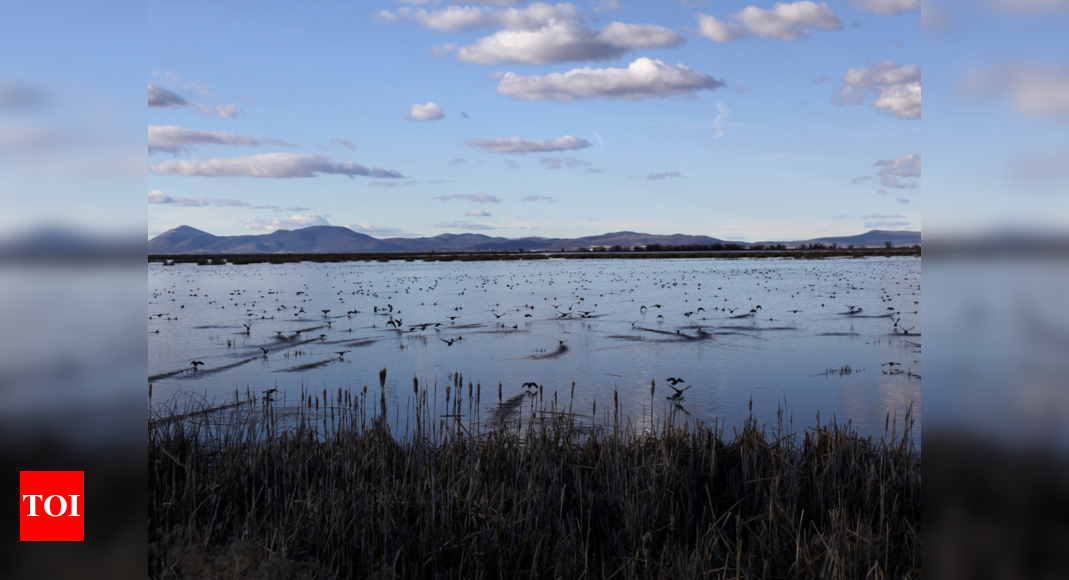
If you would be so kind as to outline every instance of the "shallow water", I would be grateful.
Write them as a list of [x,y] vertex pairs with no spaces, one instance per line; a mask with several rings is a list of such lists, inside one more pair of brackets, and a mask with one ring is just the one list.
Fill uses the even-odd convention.
[[[155,405],[191,391],[219,404],[233,399],[235,391],[279,389],[279,401],[297,402],[303,385],[312,391],[364,388],[378,396],[378,370],[388,368],[387,404],[404,422],[414,375],[444,388],[456,372],[483,387],[482,415],[496,408],[498,382],[505,402],[523,391],[523,382],[540,383],[546,400],[555,392],[567,402],[574,382],[574,412],[602,417],[618,392],[621,414],[640,426],[670,406],[668,377],[683,378],[681,408],[693,419],[735,427],[752,407],[757,417],[774,424],[778,407],[786,409],[795,430],[831,420],[851,420],[862,434],[882,435],[888,413],[901,418],[912,404],[919,442],[921,410],[921,260],[909,257],[812,260],[775,259],[563,260],[460,262],[370,262],[224,266],[148,265],[149,371]],[[650,396],[650,380],[656,380],[656,395]],[[387,323],[400,320],[401,332]],[[205,363],[193,372],[192,360]]]

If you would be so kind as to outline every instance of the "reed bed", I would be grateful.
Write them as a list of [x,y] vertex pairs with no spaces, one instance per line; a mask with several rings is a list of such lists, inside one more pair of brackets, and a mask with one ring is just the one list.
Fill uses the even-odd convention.
[[303,392],[297,405],[248,394],[223,409],[193,409],[205,401],[157,412],[149,424],[148,458],[149,576],[153,578],[842,578],[916,578],[921,576],[921,457],[913,442],[912,416],[890,420],[883,438],[862,437],[848,424],[830,423],[794,433],[782,411],[775,426],[762,425],[752,415],[727,437],[724,427],[687,420],[669,405],[654,426],[647,415],[639,428],[611,405],[600,422],[571,413],[571,404],[532,390],[522,412],[516,398],[502,399],[486,423],[478,422],[482,389],[458,377],[443,388],[413,380],[413,409],[400,421],[387,407],[385,371],[381,371],[379,392]]

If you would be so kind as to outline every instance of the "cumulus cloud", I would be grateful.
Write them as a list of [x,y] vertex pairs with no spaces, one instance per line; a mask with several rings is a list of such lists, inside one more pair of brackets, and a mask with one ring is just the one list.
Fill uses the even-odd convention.
[[705,14],[698,14],[697,19],[699,23],[699,34],[708,39],[721,43],[741,39],[747,36],[747,32],[740,24],[734,23],[727,23]]
[[881,178],[881,185],[888,188],[907,189],[914,189],[918,187],[917,181],[906,182],[900,181],[897,177],[916,178],[921,177],[921,168],[922,162],[921,153],[915,153],[892,159],[880,160],[874,163],[874,167],[880,167],[878,174]]
[[670,172],[656,173],[648,173],[646,180],[662,180],[668,178],[681,178],[686,176],[678,171],[668,171]]
[[852,105],[862,103],[868,95],[876,95],[871,106],[882,109],[889,114],[901,119],[921,119],[921,67],[917,65],[900,65],[893,61],[887,60],[869,67],[850,70],[842,76],[843,84],[836,99],[839,105]]
[[340,146],[350,151],[352,151],[358,148],[352,141],[345,139],[336,138],[332,138],[330,141],[332,144]]
[[424,105],[418,104],[413,104],[410,108],[409,114],[405,118],[410,121],[424,121],[439,120],[443,118],[444,114],[442,108],[433,102],[429,102]]
[[243,229],[248,230],[265,230],[269,231],[286,230],[291,230],[314,226],[329,226],[330,224],[325,217],[313,214],[295,215],[284,218],[275,218],[259,219],[245,223]]
[[583,160],[572,158],[556,158],[544,157],[540,159],[540,164],[547,169],[559,169],[563,167],[573,168],[584,167],[589,167],[592,165],[588,162]]
[[552,202],[556,200],[552,197],[548,196],[534,195],[529,195],[522,198],[521,197],[521,201],[526,202],[534,202],[543,201]]
[[1039,118],[1069,118],[1069,66],[1051,66],[1032,63],[1015,64],[977,69],[965,75],[961,87],[965,96],[971,98],[992,95],[1004,97],[1015,110]]
[[148,107],[156,108],[188,106],[188,101],[180,95],[165,88],[156,86],[152,83],[148,81]]
[[903,198],[901,197],[896,199],[896,202],[900,204],[907,205],[911,203],[911,200],[907,198]]
[[854,3],[861,9],[877,13],[882,15],[895,16],[899,15],[905,11],[912,11],[921,10],[922,0],[854,0]]
[[507,138],[469,138],[464,141],[469,146],[482,149],[489,153],[522,155],[530,153],[562,151],[586,148],[592,145],[586,140],[569,135],[547,140],[526,140],[515,136]]
[[792,3],[778,3],[770,10],[750,6],[731,16],[738,23],[727,23],[705,14],[698,14],[699,34],[716,42],[727,42],[743,38],[750,34],[788,42],[809,36],[810,29],[839,30],[843,28],[842,21],[827,4],[803,0]]
[[563,102],[570,102],[576,99],[595,98],[637,100],[658,97],[662,98],[679,94],[724,87],[725,83],[700,72],[692,70],[682,64],[668,65],[659,60],[642,57],[629,64],[627,68],[608,68],[598,69],[589,67],[579,68],[563,73],[553,73],[543,76],[534,75],[525,76],[510,72],[504,74],[497,86],[497,93],[520,99],[534,101],[551,99]]
[[382,178],[403,178],[399,172],[384,169],[376,165],[369,169],[353,162],[333,162],[323,155],[283,153],[269,153],[246,157],[179,160],[168,160],[149,166],[149,170],[154,174],[211,177],[299,178],[311,177],[321,174],[333,174]]
[[492,230],[496,228],[483,224],[472,223],[461,221],[454,221],[452,222],[443,222],[433,225],[437,228],[453,228],[469,230]]
[[536,30],[507,29],[479,39],[473,45],[457,48],[456,55],[459,60],[485,65],[502,62],[543,65],[570,61],[605,60],[617,58],[635,49],[678,46],[686,41],[677,33],[664,27],[649,25],[638,25],[615,22],[598,31],[592,30],[582,22],[571,20],[555,20]]
[[414,9],[406,7],[399,8],[394,19],[398,16],[417,23],[426,28],[442,31],[453,32],[478,28],[497,27],[512,30],[536,30],[555,21],[564,20],[575,20],[582,17],[578,8],[571,4],[560,4],[553,6],[542,3],[535,3],[523,9],[510,8],[503,10],[486,9],[475,6],[452,6],[439,10]]
[[867,176],[860,176],[853,179],[853,183],[856,185],[860,184],[867,181],[870,181],[874,178],[871,176],[865,175]]
[[824,3],[819,4],[806,0],[789,4],[777,3],[772,11],[750,6],[733,16],[752,33],[759,36],[774,38],[785,41],[808,37],[810,28],[829,30],[840,30],[844,27],[838,16]]
[[224,199],[214,198],[196,198],[174,197],[157,190],[153,190],[148,193],[148,204],[153,205],[172,205],[182,207],[202,207],[206,206],[227,207],[250,207],[250,204],[236,199],[228,198]]
[[458,200],[465,200],[477,203],[498,203],[503,200],[494,195],[486,194],[452,194],[454,195],[440,196],[431,198],[440,200],[444,202],[457,199]]
[[491,217],[491,214],[485,211],[481,210],[472,210],[465,213],[465,217]]
[[148,153],[162,152],[176,154],[184,151],[194,145],[208,144],[232,146],[262,146],[268,144],[290,147],[297,146],[285,141],[269,138],[260,139],[228,132],[194,130],[176,126],[148,126]]

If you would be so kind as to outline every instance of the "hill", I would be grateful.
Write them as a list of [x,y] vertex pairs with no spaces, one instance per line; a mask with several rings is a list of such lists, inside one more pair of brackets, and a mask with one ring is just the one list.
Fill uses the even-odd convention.
[[[179,226],[148,241],[148,253],[152,255],[185,254],[331,253],[372,253],[450,251],[553,251],[583,248],[620,246],[624,248],[657,244],[664,246],[708,246],[727,243],[750,245],[743,242],[731,242],[712,237],[680,234],[660,235],[626,231],[570,239],[533,237],[514,239],[476,234],[445,234],[424,238],[389,238],[380,240],[340,226],[316,226],[293,230],[280,230],[266,234],[230,236],[218,236],[187,226]],[[920,244],[920,232],[905,232],[873,230],[856,236],[833,237],[791,242],[761,242],[765,244],[782,243],[789,246],[815,243],[864,246],[882,246],[886,240],[897,246]]]

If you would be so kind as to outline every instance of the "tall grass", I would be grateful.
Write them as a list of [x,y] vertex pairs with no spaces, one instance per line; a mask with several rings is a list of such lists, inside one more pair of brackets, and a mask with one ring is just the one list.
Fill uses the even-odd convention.
[[[636,427],[614,406],[597,425],[536,392],[526,413],[509,400],[486,424],[478,423],[481,389],[458,378],[443,390],[413,380],[413,422],[402,433],[388,419],[383,370],[379,393],[304,392],[297,406],[245,394],[241,404],[216,411],[172,406],[149,421],[149,577],[443,578],[919,578],[921,567],[921,457],[913,442],[911,416],[890,423],[883,439],[863,438],[848,424],[822,425],[793,434],[781,413],[777,426],[765,427],[752,416],[727,437],[722,426],[688,422],[669,408],[655,427]],[[446,413],[433,400],[444,395]]]

